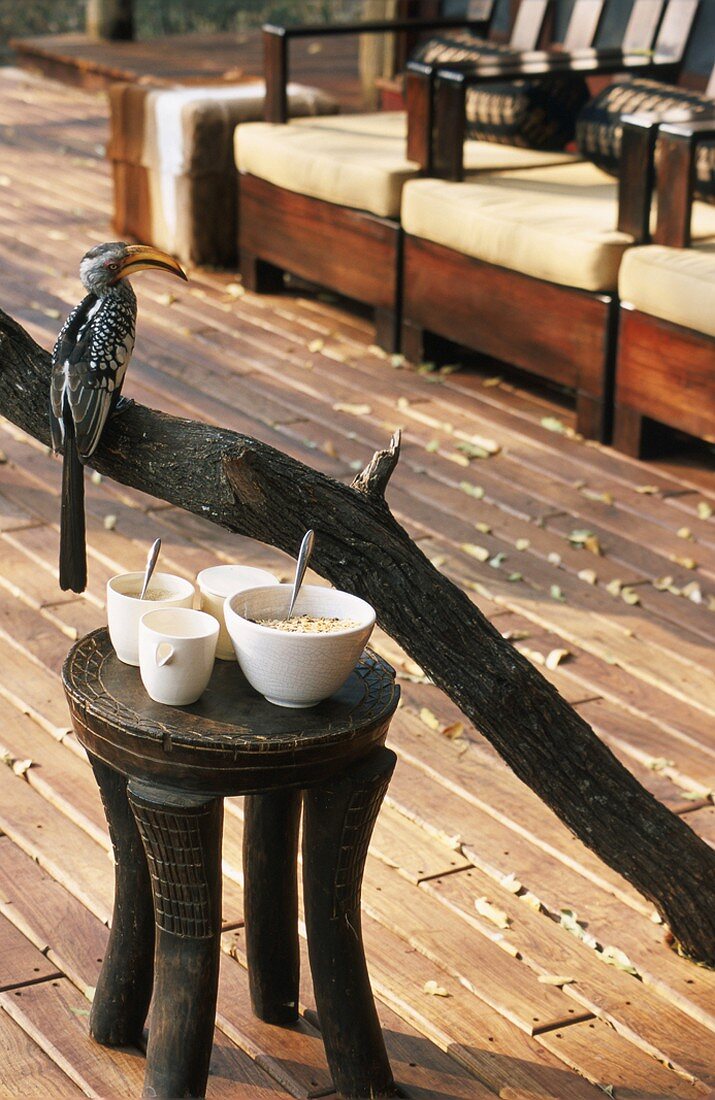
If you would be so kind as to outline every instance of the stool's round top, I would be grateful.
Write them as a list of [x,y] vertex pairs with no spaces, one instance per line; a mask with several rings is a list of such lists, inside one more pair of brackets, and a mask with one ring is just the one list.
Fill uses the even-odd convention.
[[335,771],[338,763],[358,757],[384,741],[388,724],[400,698],[391,666],[367,649],[350,677],[339,691],[316,707],[291,710],[270,704],[249,685],[236,662],[217,661],[207,690],[196,703],[183,708],[153,702],[144,690],[138,669],[118,661],[105,627],[87,635],[73,646],[64,665],[63,680],[77,734],[88,750],[126,774],[204,790],[251,790],[299,784]]

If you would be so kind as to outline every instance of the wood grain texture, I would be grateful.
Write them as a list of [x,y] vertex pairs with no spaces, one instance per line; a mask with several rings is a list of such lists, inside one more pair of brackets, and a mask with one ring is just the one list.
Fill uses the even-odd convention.
[[608,297],[550,283],[478,261],[428,241],[406,234],[404,245],[403,319],[406,325],[425,329],[572,388],[593,402],[601,414],[583,411],[578,430],[598,439],[606,429],[604,406],[610,387],[610,317],[613,307]]
[[399,229],[397,223],[365,212],[344,207],[280,188],[247,173],[240,174],[239,252],[247,251],[274,265],[374,307],[395,311],[397,307]]
[[639,440],[628,443],[629,415],[646,416],[704,439],[715,439],[715,388],[713,384],[713,363],[715,359],[715,341],[711,338],[632,309],[621,307],[617,370],[614,444],[632,453],[640,452]]

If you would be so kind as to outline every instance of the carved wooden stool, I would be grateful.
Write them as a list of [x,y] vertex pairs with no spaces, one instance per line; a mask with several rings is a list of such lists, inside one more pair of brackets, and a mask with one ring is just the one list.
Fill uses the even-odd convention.
[[257,1016],[271,1023],[290,1023],[298,1017],[297,842],[301,803],[304,808],[303,873],[309,955],[322,1034],[335,1087],[346,1097],[390,1096],[394,1085],[368,979],[360,929],[360,887],[370,835],[394,767],[395,755],[383,745],[399,696],[391,667],[367,651],[343,689],[311,710],[285,710],[269,704],[249,687],[235,663],[217,662],[207,691],[193,707],[176,708],[154,703],[144,692],[137,669],[118,662],[104,628],[86,636],[72,648],[64,667],[64,683],[77,736],[88,751],[103,800],[116,860],[116,891],[111,933],[91,1012],[89,1029],[96,1040],[109,1046],[138,1043],[153,992],[144,1092],[145,1097],[202,1097],[205,1093],[213,1035],[220,951],[222,798],[226,795],[247,794],[244,842],[245,927],[252,1006]]

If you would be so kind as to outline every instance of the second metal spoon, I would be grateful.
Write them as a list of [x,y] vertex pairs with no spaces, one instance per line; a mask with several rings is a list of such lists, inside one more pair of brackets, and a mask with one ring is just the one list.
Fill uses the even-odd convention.
[[140,601],[144,599],[158,558],[161,547],[161,539],[157,538],[150,548],[147,559],[142,587],[139,596]]
[[299,552],[290,603],[286,617],[288,619],[291,617],[308,563],[312,553],[314,543],[315,535],[313,530],[308,530],[302,540]]

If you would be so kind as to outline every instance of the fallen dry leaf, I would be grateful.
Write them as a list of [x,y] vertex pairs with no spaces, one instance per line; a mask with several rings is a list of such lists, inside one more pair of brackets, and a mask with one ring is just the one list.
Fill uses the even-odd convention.
[[486,491],[480,486],[472,485],[470,482],[462,481],[459,486],[462,491],[478,500],[483,499]]
[[12,764],[12,769],[15,774],[16,775],[21,777],[25,775],[28,770],[33,766],[33,760],[28,758],[29,759],[18,760],[14,760]]
[[461,737],[464,732],[464,724],[460,721],[455,721],[444,726],[440,729],[441,734],[451,740],[455,740]]
[[540,422],[542,427],[552,432],[559,433],[565,433],[566,429],[562,421],[554,417],[547,416],[547,417],[542,418]]
[[612,579],[606,586],[606,591],[610,594],[615,597],[619,596],[623,588],[623,582],[619,579]]
[[557,986],[561,987],[561,986],[575,982],[575,978],[571,976],[548,974],[543,974],[538,976],[538,982],[541,984]]
[[698,564],[693,558],[687,557],[680,557],[674,556],[670,559],[685,569],[692,570],[696,569]]
[[701,519],[706,520],[712,517],[713,513],[713,508],[707,501],[702,501],[698,502],[697,509],[698,517]]
[[577,574],[578,578],[591,585],[595,585],[597,582],[597,575],[595,571],[591,569],[583,569]]
[[501,384],[503,380],[502,376],[493,376],[482,381],[482,386],[486,388],[490,388],[495,387]]
[[530,635],[529,631],[521,629],[513,629],[502,632],[502,637],[507,640],[516,641],[528,638]]
[[425,707],[422,707],[419,712],[419,718],[427,727],[435,731],[439,731],[441,727],[441,723],[437,717],[432,711]]
[[516,540],[515,546],[518,551],[524,551],[528,549],[530,545],[530,540],[527,538],[520,538]]
[[460,549],[465,553],[481,562],[486,562],[490,556],[490,551],[484,547],[469,543],[462,543]]
[[640,976],[638,971],[626,954],[620,949],[609,944],[602,949],[601,956],[604,962],[636,977]]
[[495,906],[485,896],[475,899],[474,906],[477,912],[482,916],[489,920],[498,927],[502,929],[508,929],[511,924],[510,918],[504,911]]
[[659,490],[657,486],[649,485],[636,486],[635,491],[640,494],[649,495],[657,494]]
[[451,452],[445,452],[444,457],[456,464],[462,467],[469,467],[471,460],[459,452],[453,451]]
[[692,540],[692,534],[691,530],[687,527],[681,527],[677,532],[677,537],[686,540]]
[[488,534],[491,533],[491,527],[489,524],[482,522],[478,522],[474,524],[475,529],[482,533]]
[[103,525],[106,530],[113,530],[116,528],[117,520],[117,515],[109,514],[104,517]]
[[632,587],[624,587],[620,593],[622,599],[629,605],[634,606],[640,604],[640,596]]
[[234,298],[240,298],[246,294],[246,289],[243,285],[233,282],[226,285],[225,292],[230,296]]
[[423,987],[423,992],[429,995],[441,997],[445,998],[450,996],[449,992],[442,986],[433,980],[428,980]]
[[545,657],[541,652],[525,647],[519,647],[520,651],[531,663],[539,665],[545,665]]
[[474,459],[484,459],[490,457],[491,452],[481,446],[465,441],[457,444],[457,449],[467,460]]
[[341,403],[339,402],[332,405],[333,410],[345,412],[352,415],[360,416],[369,415],[372,411],[371,406],[367,404],[361,404]]
[[693,581],[684,586],[681,594],[692,602],[699,605],[703,603],[703,594],[698,582]]
[[563,648],[554,648],[547,656],[545,660],[545,667],[550,670],[554,670],[563,662],[571,656],[571,651]]

